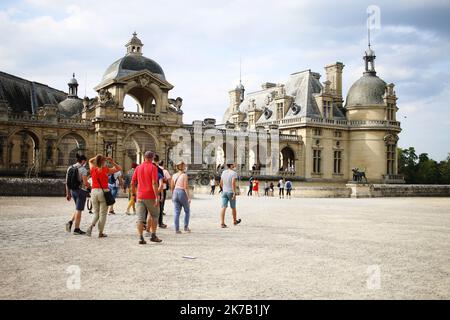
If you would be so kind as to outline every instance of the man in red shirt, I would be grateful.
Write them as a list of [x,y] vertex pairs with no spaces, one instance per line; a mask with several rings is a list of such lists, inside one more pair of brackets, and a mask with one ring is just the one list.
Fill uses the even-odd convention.
[[150,225],[151,237],[150,241],[155,242],[163,242],[156,236],[156,232],[159,215],[158,177],[158,169],[153,165],[154,153],[150,151],[146,151],[144,156],[146,160],[136,168],[131,181],[132,195],[136,196],[136,185],[138,185],[137,200],[136,208],[137,214],[137,229],[139,237],[139,244],[147,244],[143,236],[144,224],[148,213],[147,225]]

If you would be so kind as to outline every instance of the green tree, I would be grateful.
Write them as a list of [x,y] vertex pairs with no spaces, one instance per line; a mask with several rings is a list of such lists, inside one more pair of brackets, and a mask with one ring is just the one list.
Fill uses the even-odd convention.
[[423,153],[419,155],[419,161],[416,167],[416,183],[423,184],[439,184],[441,181],[441,174],[440,169],[438,163],[434,160],[430,159],[427,153]]
[[399,174],[402,174],[405,178],[405,182],[409,184],[417,183],[416,170],[417,163],[418,157],[415,151],[415,147],[411,147],[404,149],[398,148],[398,166]]
[[441,179],[440,183],[445,184],[450,184],[450,152],[446,160],[439,163],[439,167],[440,171]]

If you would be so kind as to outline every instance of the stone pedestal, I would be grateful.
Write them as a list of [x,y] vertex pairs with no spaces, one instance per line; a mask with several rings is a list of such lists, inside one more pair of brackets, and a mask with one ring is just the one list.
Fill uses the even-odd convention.
[[371,184],[361,183],[349,183],[345,186],[351,189],[351,198],[369,198],[373,197],[372,191],[372,186]]

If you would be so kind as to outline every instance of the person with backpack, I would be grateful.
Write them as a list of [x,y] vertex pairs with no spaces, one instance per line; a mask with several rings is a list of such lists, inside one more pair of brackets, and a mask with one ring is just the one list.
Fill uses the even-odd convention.
[[[89,163],[92,180],[92,186],[91,199],[94,210],[94,216],[90,226],[89,227],[86,233],[89,237],[98,221],[99,238],[104,238],[108,236],[103,232],[106,224],[108,206],[107,203],[106,196],[111,196],[107,193],[111,191],[108,188],[108,177],[123,169],[111,158],[100,154],[90,159]],[[112,166],[111,168],[106,165],[107,160]]]
[[285,179],[281,178],[278,183],[279,192],[279,196],[280,200],[282,197],[284,200],[284,191],[285,185],[284,180]]
[[286,194],[286,198],[291,199],[292,182],[288,179],[285,184]]
[[68,168],[66,175],[66,198],[69,202],[73,198],[75,205],[75,212],[72,217],[70,221],[66,223],[66,231],[70,233],[74,222],[75,224],[75,228],[73,232],[74,235],[83,235],[87,233],[80,229],[81,215],[84,210],[86,201],[90,187],[88,180],[88,173],[86,167],[85,167],[87,159],[86,156],[77,154],[76,155],[77,162]]
[[167,225],[163,223],[163,213],[161,210],[161,203],[163,194],[164,184],[164,172],[162,168],[160,168],[159,163],[160,159],[158,154],[154,155],[153,163],[156,169],[157,169],[158,177],[158,190],[159,200],[160,210],[158,220],[158,226],[163,229],[167,228]]
[[[118,171],[110,175],[108,179],[108,188],[111,192],[112,195],[114,199],[116,199],[119,192],[121,186],[123,186],[123,180],[122,175],[123,177],[122,171]],[[114,207],[114,205],[110,205],[112,206],[109,206],[109,214],[115,214]]]

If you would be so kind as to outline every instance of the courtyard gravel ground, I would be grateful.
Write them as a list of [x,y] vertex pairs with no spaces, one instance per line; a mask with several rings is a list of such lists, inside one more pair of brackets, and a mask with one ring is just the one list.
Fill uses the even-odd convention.
[[[138,245],[135,233],[135,216],[125,216],[126,199],[118,199],[115,216],[108,216],[106,231],[108,238],[77,236],[66,233],[64,227],[73,209],[73,205],[62,198],[0,198],[0,290],[0,299],[450,299],[450,198],[311,199],[282,200],[275,198],[256,198],[238,197],[239,214],[243,221],[242,225],[232,227],[231,214],[227,213],[228,229],[220,229],[218,218],[220,198],[200,194],[192,203],[191,234],[175,235],[173,228],[173,205],[168,201],[166,219],[170,229],[158,231],[163,244]],[[80,289],[66,286],[71,272],[70,265],[80,269]],[[85,230],[92,216],[84,212],[81,229]],[[182,256],[191,256],[197,259],[186,259]]]

